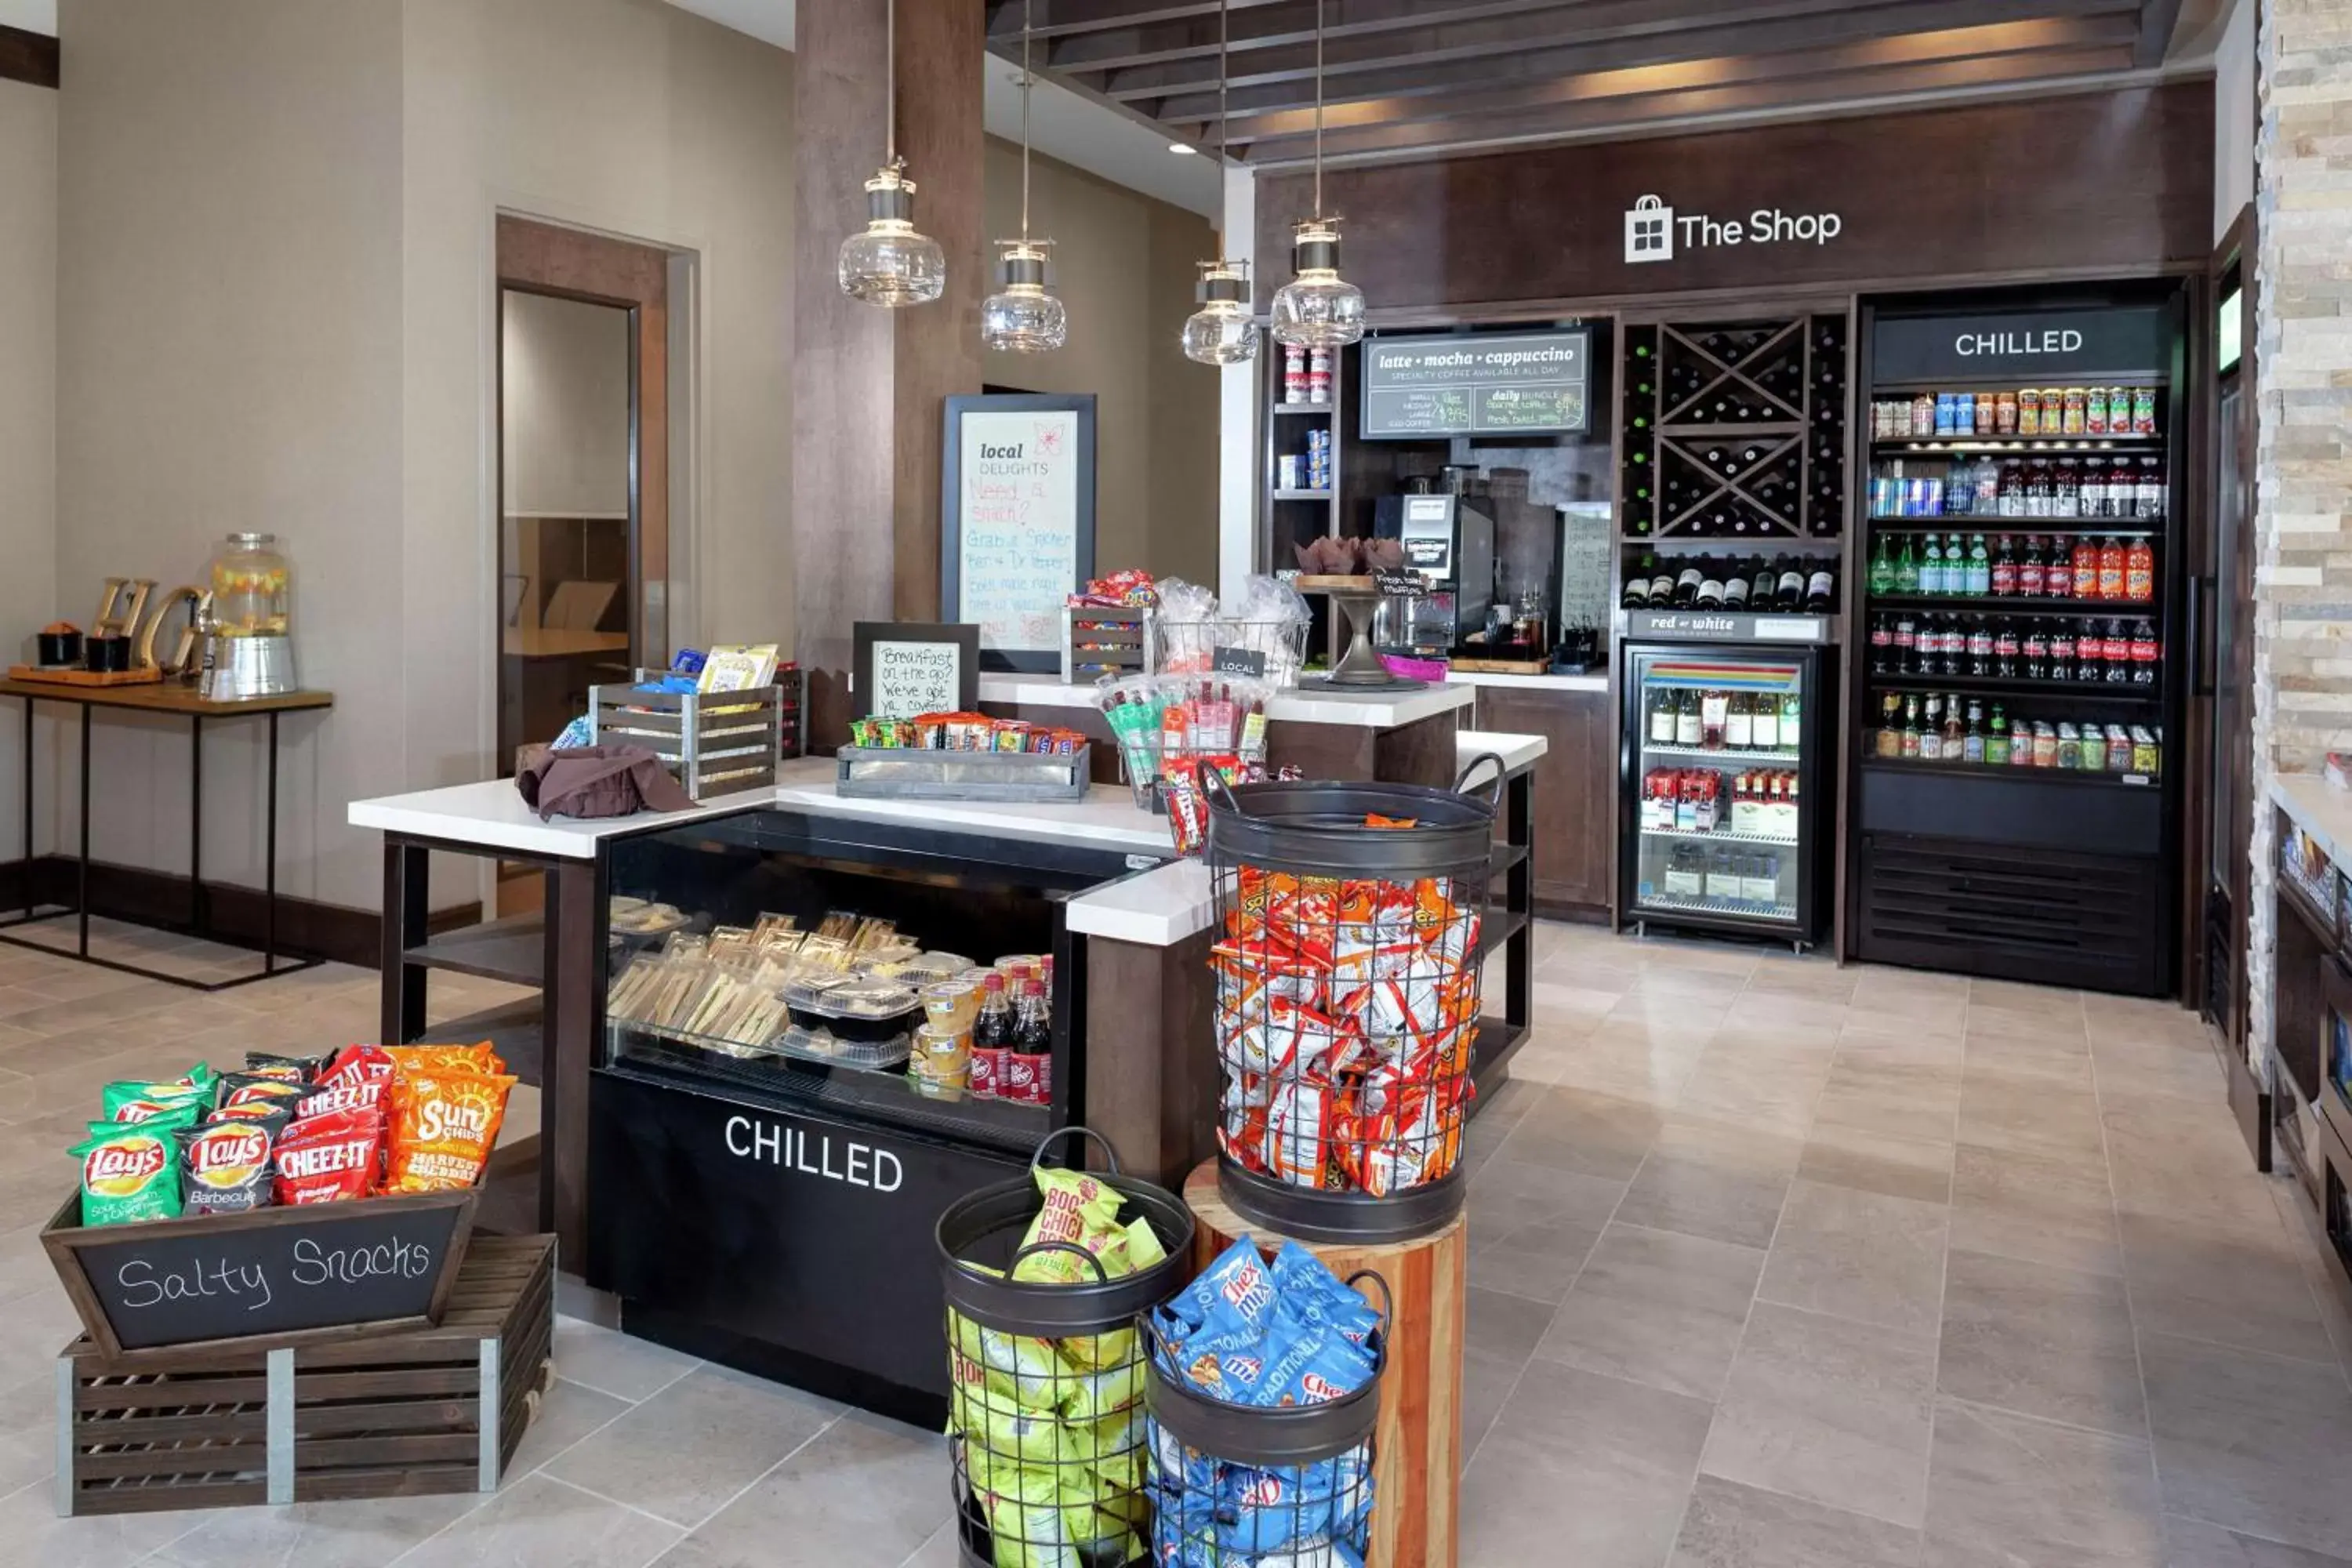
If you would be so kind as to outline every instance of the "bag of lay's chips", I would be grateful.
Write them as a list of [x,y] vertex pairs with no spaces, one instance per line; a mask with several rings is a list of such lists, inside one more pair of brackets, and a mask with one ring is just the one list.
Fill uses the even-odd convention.
[[263,1123],[248,1120],[232,1119],[179,1131],[182,1157],[182,1195],[185,1213],[198,1215],[244,1212],[273,1203],[271,1177],[272,1133]]
[[201,1086],[182,1081],[164,1082],[121,1081],[106,1084],[101,1090],[101,1121],[111,1123],[136,1123],[183,1107],[194,1106],[199,1111],[211,1106],[213,1090],[209,1079]]
[[84,1226],[100,1226],[173,1217],[183,1213],[172,1131],[153,1128],[151,1123],[104,1124],[104,1130],[68,1152],[82,1161],[81,1217]]
[[390,1153],[383,1191],[389,1194],[422,1193],[473,1186],[478,1182],[495,1144],[509,1090],[518,1080],[514,1077],[442,1068],[417,1067],[402,1060],[393,1083],[389,1125]]

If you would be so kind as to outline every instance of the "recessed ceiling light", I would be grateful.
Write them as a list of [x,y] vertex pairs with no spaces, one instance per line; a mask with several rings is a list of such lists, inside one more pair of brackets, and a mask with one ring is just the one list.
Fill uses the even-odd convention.
[[1198,150],[1189,142],[1171,141],[1168,149],[1173,155],[1195,155]]

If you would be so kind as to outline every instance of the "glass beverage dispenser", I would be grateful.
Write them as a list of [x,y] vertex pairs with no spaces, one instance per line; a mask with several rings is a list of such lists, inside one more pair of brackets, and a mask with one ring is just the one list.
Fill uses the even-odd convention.
[[233,533],[216,552],[209,566],[210,622],[201,690],[204,696],[217,701],[289,693],[299,689],[289,633],[290,568],[271,533]]

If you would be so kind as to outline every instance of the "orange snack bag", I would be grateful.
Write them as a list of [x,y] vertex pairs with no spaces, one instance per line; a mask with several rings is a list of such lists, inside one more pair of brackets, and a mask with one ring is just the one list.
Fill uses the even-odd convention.
[[404,1063],[394,1084],[388,1171],[382,1190],[388,1194],[418,1193],[468,1187],[478,1182],[495,1142],[514,1077]]
[[382,1047],[401,1071],[415,1068],[432,1068],[489,1074],[504,1073],[506,1065],[495,1053],[488,1040],[471,1045],[433,1044]]

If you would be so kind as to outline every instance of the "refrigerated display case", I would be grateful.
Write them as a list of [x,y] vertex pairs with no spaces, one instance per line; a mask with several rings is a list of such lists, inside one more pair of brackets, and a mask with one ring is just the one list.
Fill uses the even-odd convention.
[[2179,795],[2174,750],[2192,637],[2186,578],[2183,302],[2177,288],[2120,288],[1881,302],[1864,310],[1858,420],[1867,446],[1858,549],[1846,955],[1994,977],[2156,994],[2170,991],[2176,968]]
[[1622,921],[1644,933],[1651,925],[1786,940],[1801,950],[1819,939],[1822,854],[1832,813],[1822,784],[1832,763],[1829,649],[1787,650],[1727,644],[1674,645],[1629,642],[1623,653]]

